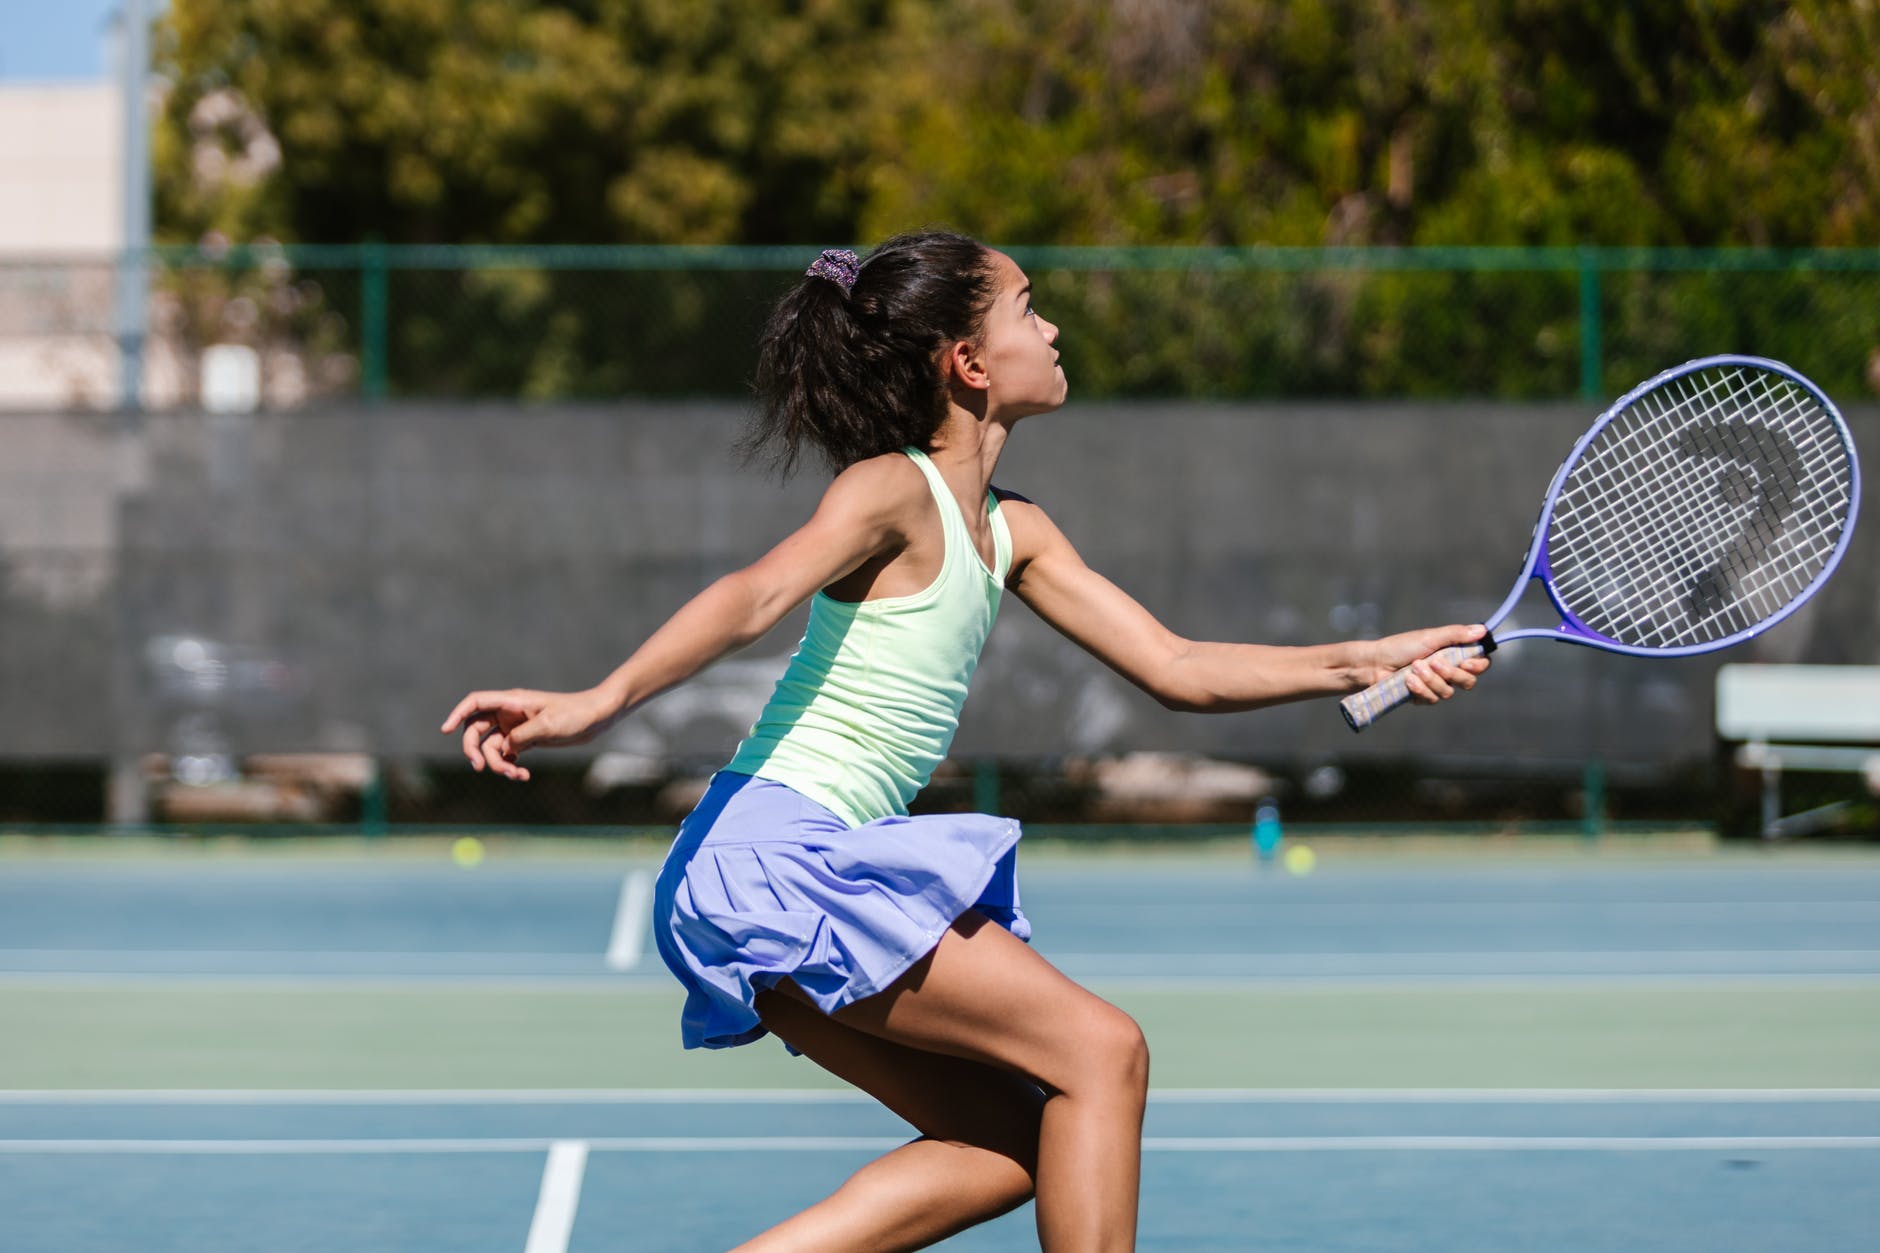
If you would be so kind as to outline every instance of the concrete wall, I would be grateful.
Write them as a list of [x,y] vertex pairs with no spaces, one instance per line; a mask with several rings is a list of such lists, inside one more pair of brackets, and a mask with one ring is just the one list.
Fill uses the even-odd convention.
[[[96,758],[148,751],[358,750],[425,757],[451,751],[434,727],[471,686],[573,686],[595,682],[704,582],[755,557],[809,513],[823,480],[813,473],[781,486],[732,458],[737,406],[666,404],[555,408],[402,406],[251,415],[0,416],[0,756]],[[1544,484],[1588,418],[1582,405],[1132,405],[1076,407],[1019,428],[998,481],[1039,501],[1097,568],[1190,637],[1296,644],[1483,617],[1501,600],[1518,565]],[[1590,754],[1650,774],[1709,754],[1713,659],[1651,663],[1540,643],[1508,648],[1483,692],[1448,709],[1407,712],[1356,738],[1327,702],[1214,718],[1167,713],[1007,599],[955,748],[960,755],[1054,756],[1150,748],[1289,762],[1413,754],[1514,771],[1567,771]],[[617,730],[609,745],[631,755],[726,755],[795,641],[801,618]],[[1806,610],[1730,659],[1880,663],[1880,561],[1860,534],[1838,577]],[[1866,451],[1880,447],[1880,412],[1853,415]],[[1537,598],[1518,620],[1547,620]]]

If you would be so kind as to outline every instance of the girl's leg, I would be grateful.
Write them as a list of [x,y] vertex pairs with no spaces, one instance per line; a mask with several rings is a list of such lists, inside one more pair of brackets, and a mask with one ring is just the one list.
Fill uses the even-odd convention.
[[1047,1093],[1039,1128],[1035,1182],[1039,1237],[1045,1252],[1132,1249],[1139,1188],[1141,1121],[1147,1093],[1149,1056],[1141,1031],[1128,1015],[1072,982],[1021,941],[971,911],[958,920],[934,950],[889,989],[838,1011],[836,1021],[883,1039],[1016,1072],[1035,1080]]
[[843,1025],[806,1003],[775,991],[759,995],[757,1006],[766,1026],[826,1069],[870,1093],[922,1132],[922,1137],[863,1167],[832,1196],[740,1247],[739,1253],[780,1253],[785,1250],[895,1250],[920,1248],[1016,1207],[1031,1196],[1043,1094],[1018,1074],[979,1063],[912,1048]]

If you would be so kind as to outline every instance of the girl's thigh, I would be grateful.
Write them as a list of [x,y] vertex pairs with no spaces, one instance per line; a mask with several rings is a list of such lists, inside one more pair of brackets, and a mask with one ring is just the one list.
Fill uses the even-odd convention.
[[936,948],[886,990],[837,1011],[835,1021],[892,1042],[1016,1071],[1055,1091],[1071,1091],[1082,1080],[1095,1078],[1106,1083],[1120,1073],[1139,1071],[1146,1082],[1147,1051],[1139,1028],[1126,1013],[1075,983],[1024,943],[975,912],[967,912],[945,933]]
[[1000,1153],[1021,1165],[1028,1174],[1035,1172],[1039,1129],[1045,1094],[1033,1083],[1012,1069],[914,1047],[872,1034],[833,1019],[796,994],[793,984],[758,995],[756,1007],[766,1027],[824,1069],[874,1097],[928,1138],[973,1145]]

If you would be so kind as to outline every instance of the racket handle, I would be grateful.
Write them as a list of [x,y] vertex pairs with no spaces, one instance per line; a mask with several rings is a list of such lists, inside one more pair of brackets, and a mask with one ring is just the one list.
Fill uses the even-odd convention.
[[[1342,700],[1339,705],[1344,718],[1354,732],[1360,732],[1386,713],[1410,700],[1411,695],[1408,684],[1409,667],[1405,667],[1366,689]],[[1452,665],[1492,652],[1494,648],[1493,636],[1487,636],[1482,642],[1445,648],[1433,655]]]

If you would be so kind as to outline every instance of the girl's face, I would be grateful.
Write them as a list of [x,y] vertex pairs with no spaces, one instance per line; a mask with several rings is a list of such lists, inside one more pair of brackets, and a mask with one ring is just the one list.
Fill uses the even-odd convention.
[[1018,265],[1003,253],[993,252],[998,279],[994,298],[987,315],[979,353],[990,410],[1014,418],[1054,410],[1064,403],[1069,388],[1054,345],[1059,329],[1036,313],[1031,306],[1031,284]]

